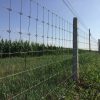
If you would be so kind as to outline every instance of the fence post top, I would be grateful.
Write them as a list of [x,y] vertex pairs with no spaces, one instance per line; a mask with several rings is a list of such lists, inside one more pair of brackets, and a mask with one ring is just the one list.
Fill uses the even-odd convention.
[[97,40],[100,42],[100,39]]
[[73,17],[73,19],[77,19],[77,17]]

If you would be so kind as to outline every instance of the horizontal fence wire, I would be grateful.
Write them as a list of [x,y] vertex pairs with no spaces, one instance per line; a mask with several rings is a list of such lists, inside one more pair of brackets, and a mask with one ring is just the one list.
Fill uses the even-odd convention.
[[[78,28],[78,41],[79,49],[85,50],[98,51],[98,41],[94,38],[93,37],[91,33],[89,33],[89,30],[84,30],[80,28]],[[89,34],[90,34],[90,35],[89,36]]]
[[[37,1],[33,0],[15,0],[17,1],[9,0],[5,0],[0,3],[0,7],[1,11],[0,12],[1,17],[0,20],[0,99],[3,100],[50,100],[60,100],[68,95],[70,88],[74,87],[75,83],[76,82],[73,82],[72,78],[76,73],[72,73],[72,66],[76,66],[77,64],[78,63],[73,64],[73,59],[77,56],[79,57],[79,62],[80,74],[85,72],[85,70],[83,70],[83,66],[85,68],[84,64],[91,66],[89,62],[93,62],[97,66],[97,62],[99,62],[99,58],[94,59],[90,59],[90,57],[96,57],[98,53],[98,42],[92,35],[89,31],[79,26],[77,27],[78,31],[78,55],[77,55],[73,56],[73,23],[65,19],[46,7],[41,4]],[[4,3],[7,2],[6,4]]]
[[[41,5],[38,1],[32,0],[26,0],[26,2],[23,1],[25,0],[19,0],[15,1],[11,0],[8,0],[6,6],[4,2],[0,7],[2,10],[2,12],[0,12],[2,16],[0,26],[4,26],[5,27],[0,27],[0,61],[0,93],[0,98],[3,100],[29,100],[33,99],[38,100],[45,99],[49,96],[48,95],[55,91],[60,85],[64,83],[69,84],[68,80],[72,77],[71,73],[72,51],[72,46],[73,41],[72,39],[73,35],[73,31],[72,29],[73,25],[68,21],[54,12]],[[57,97],[58,99],[59,97],[60,93]],[[15,4],[16,1],[16,6]]]
[[[80,99],[84,99],[83,98],[87,99],[89,97],[90,97],[89,99],[92,99],[92,95],[94,99],[97,97],[93,96],[96,93],[92,91],[94,90],[95,88],[97,92],[98,90],[100,87],[100,86],[95,85],[94,87],[94,84],[97,83],[95,84],[100,84],[99,80],[98,82],[100,75],[98,73],[98,71],[97,71],[100,65],[99,63],[100,59],[100,56],[98,52],[98,41],[93,37],[91,32],[89,28],[89,30],[84,30],[84,31],[80,28],[78,28],[78,39],[79,37],[78,46],[79,46],[78,48],[79,52],[78,50],[79,63],[78,61],[79,65],[79,82],[80,80],[79,84],[82,84],[79,86],[83,87],[84,91],[84,93],[82,92],[81,96],[80,94]],[[89,91],[90,94],[87,97],[87,92],[85,91]],[[97,96],[99,93],[96,94],[96,95]],[[87,88],[87,89],[85,88],[86,86]],[[95,82],[93,81],[95,80]],[[83,81],[83,85],[82,83]]]

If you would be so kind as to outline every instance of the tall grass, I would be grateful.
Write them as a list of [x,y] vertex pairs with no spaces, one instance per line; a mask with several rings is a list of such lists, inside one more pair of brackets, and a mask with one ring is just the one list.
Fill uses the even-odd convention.
[[[82,51],[80,50],[79,62],[80,74],[80,83],[77,84],[71,80],[71,75],[72,75],[71,71],[72,65],[72,51],[71,49],[67,49],[60,47],[51,46],[47,46],[40,44],[30,43],[26,41],[22,41],[18,42],[19,41],[13,41],[13,42],[5,40],[6,41],[2,40],[0,42],[1,59],[0,57],[0,100],[51,100],[78,100],[76,99],[83,100],[99,100],[100,98],[100,85],[99,87],[100,81],[100,75],[99,71],[100,63],[100,56],[98,53],[92,52]],[[30,51],[41,51],[39,52],[28,52]],[[10,54],[10,57],[9,57],[9,52],[15,54]],[[8,54],[2,54],[4,53],[8,53]]]
[[[71,63],[71,59],[70,55],[68,58],[70,59],[66,59],[66,56],[63,56],[64,58],[62,59],[62,55],[58,55],[60,56],[46,56],[42,57],[42,56],[38,59],[37,57],[29,58],[27,59],[31,62],[28,62],[26,68],[25,67],[23,64],[24,63],[22,59],[20,58],[13,58],[11,59],[6,58],[1,60],[2,62],[2,67],[0,64],[0,68],[1,68],[3,72],[0,72],[2,77],[4,77],[0,82],[0,96],[2,100],[4,100],[9,99],[27,89],[29,89],[28,91],[20,95],[13,99],[16,100],[41,100],[41,97],[43,97],[52,90],[60,83],[65,80],[71,75],[70,68]],[[26,72],[21,73],[16,75],[10,76],[8,75],[14,74],[25,70]],[[3,62],[8,59],[8,62],[9,68],[7,68],[5,63]],[[17,67],[17,62],[20,65],[18,66]],[[31,89],[28,88],[32,87],[33,85],[33,88]],[[16,63],[13,62],[16,60]],[[22,63],[20,62],[21,60],[22,62]],[[14,68],[12,67],[15,66]],[[7,76],[9,77],[6,77]],[[36,85],[38,86],[35,86]]]

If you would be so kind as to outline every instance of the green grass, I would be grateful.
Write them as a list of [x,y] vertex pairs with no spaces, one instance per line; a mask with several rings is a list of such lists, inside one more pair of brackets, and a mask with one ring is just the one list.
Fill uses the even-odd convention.
[[79,83],[77,83],[73,84],[69,91],[66,93],[69,94],[70,98],[68,98],[68,95],[67,95],[65,100],[100,100],[100,69],[99,71],[100,67],[100,54],[92,52],[93,53],[90,53],[80,54],[79,59],[79,65],[80,71],[79,69],[80,76]]
[[[72,57],[73,56],[65,54],[63,55],[46,55],[38,57],[26,57],[26,59],[21,57],[17,57],[7,58],[0,59],[0,100],[46,100],[92,100],[99,100],[100,98],[100,85],[99,87],[100,81],[100,74],[99,70],[100,66],[100,55],[97,53],[92,53],[94,52],[91,53],[83,54],[79,56],[79,60],[80,64],[79,63],[80,73],[80,81],[78,84],[72,81],[71,78]],[[10,98],[15,97],[12,99]]]
[[80,89],[80,98],[82,98],[82,100],[100,100],[100,69],[99,71],[100,67],[100,54],[98,53],[92,53],[85,55],[82,57],[80,57],[80,79],[82,85],[83,83],[83,88]]
[[[65,80],[62,78],[68,77],[65,75],[71,75],[70,70],[71,60],[71,56],[63,55],[47,55],[49,56],[44,55],[46,56],[34,57],[27,57],[26,59],[24,58],[18,57],[6,58],[0,59],[0,77],[3,79],[0,79],[0,96],[1,100],[4,100],[9,99],[18,94],[21,94],[13,99],[15,100],[39,100],[39,99],[41,100],[41,97],[46,95],[46,93],[52,90],[63,80]],[[20,93],[24,91],[26,91],[26,92],[22,94]],[[35,86],[33,86],[37,84],[39,85]],[[25,90],[30,89],[27,91]],[[32,87],[32,89],[29,88]],[[26,61],[26,65],[25,63]],[[13,76],[10,76],[11,75]]]

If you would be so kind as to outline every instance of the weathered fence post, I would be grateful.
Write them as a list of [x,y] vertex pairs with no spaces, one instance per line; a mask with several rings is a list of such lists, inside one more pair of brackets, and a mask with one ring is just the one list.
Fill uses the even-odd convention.
[[73,61],[72,72],[72,76],[74,77],[72,77],[74,81],[76,81],[77,82],[79,78],[79,67],[78,54],[78,31],[77,22],[77,18],[75,16],[73,19]]
[[100,54],[100,39],[98,39],[98,51]]
[[91,51],[91,33],[89,28],[89,51]]

